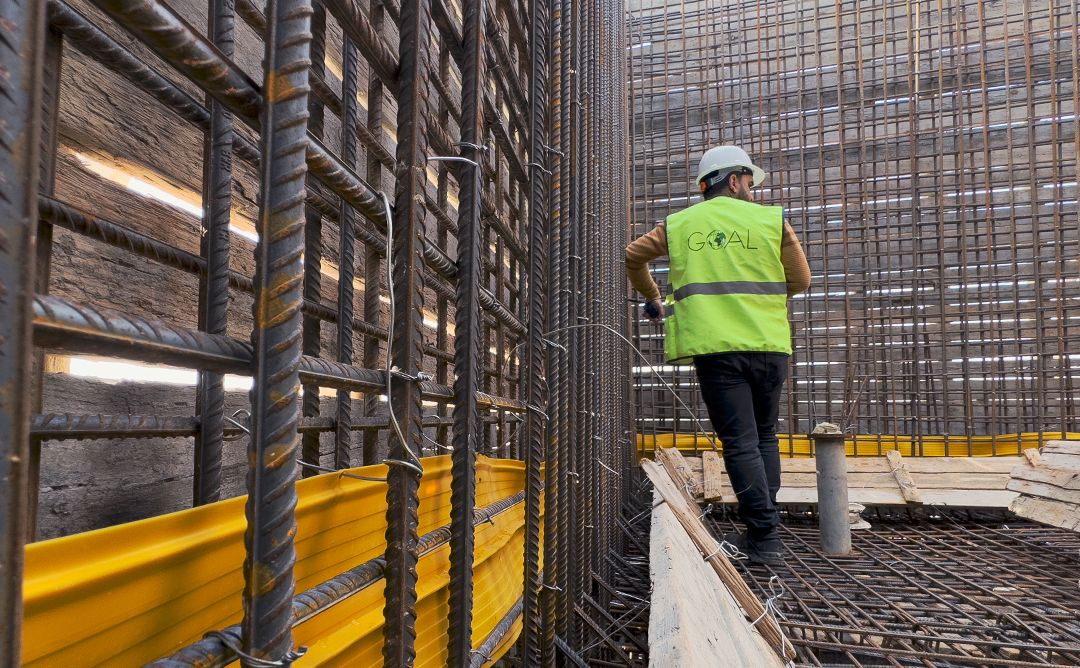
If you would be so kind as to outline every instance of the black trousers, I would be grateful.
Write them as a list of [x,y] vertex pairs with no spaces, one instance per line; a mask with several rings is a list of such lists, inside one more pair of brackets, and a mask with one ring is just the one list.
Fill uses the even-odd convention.
[[775,534],[779,521],[776,505],[776,495],[780,487],[780,459],[776,432],[781,391],[787,378],[789,355],[781,353],[751,352],[731,352],[696,357],[694,361],[703,397],[715,432],[722,443],[724,460],[729,479],[738,499],[738,511],[752,540],[769,539]]

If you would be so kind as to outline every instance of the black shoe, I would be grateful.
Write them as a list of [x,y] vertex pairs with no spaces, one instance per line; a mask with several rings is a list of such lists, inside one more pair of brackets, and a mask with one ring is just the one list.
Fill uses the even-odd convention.
[[774,537],[761,540],[747,540],[745,551],[750,561],[756,563],[763,564],[769,566],[778,567],[786,565],[786,563],[783,552],[783,544],[779,537]]
[[745,552],[747,548],[747,538],[746,534],[736,531],[731,531],[724,534],[722,542],[727,543],[735,547],[741,552]]

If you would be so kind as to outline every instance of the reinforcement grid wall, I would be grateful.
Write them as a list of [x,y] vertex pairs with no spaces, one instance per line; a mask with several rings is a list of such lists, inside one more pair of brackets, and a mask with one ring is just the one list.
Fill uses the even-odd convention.
[[[1076,431],[1080,320],[1078,249],[1078,13],[1076,2],[962,1],[815,2],[690,0],[681,2],[632,2],[627,13],[634,236],[645,233],[671,213],[701,200],[694,179],[701,151],[722,142],[742,145],[769,175],[756,200],[781,206],[805,248],[813,275],[811,289],[789,301],[795,349],[779,431],[804,434],[819,420],[838,422],[855,434],[958,435],[956,454],[963,454],[962,436]],[[640,434],[693,431],[688,415],[647,368],[635,370]],[[642,347],[687,404],[704,417],[692,368],[664,366],[660,328],[640,320],[635,327]],[[652,271],[668,295],[662,261]]]
[[[475,664],[471,634],[475,453],[526,460],[521,599],[486,642],[499,643],[522,620],[524,662],[554,658],[554,639],[578,645],[586,624],[573,612],[588,581],[609,576],[606,552],[621,542],[615,518],[630,489],[631,438],[629,352],[615,335],[628,333],[628,310],[616,259],[627,241],[624,133],[625,119],[622,2],[370,0],[30,0],[0,4],[0,342],[0,618],[0,665],[17,665],[23,541],[103,527],[247,493],[242,625],[233,638],[204,640],[219,659],[242,651],[288,664],[294,588],[296,478],[366,464],[387,463],[384,661],[409,666],[414,656],[420,455],[452,453],[447,662]],[[579,231],[595,219],[606,223],[588,236]],[[542,492],[548,528],[540,546]]]

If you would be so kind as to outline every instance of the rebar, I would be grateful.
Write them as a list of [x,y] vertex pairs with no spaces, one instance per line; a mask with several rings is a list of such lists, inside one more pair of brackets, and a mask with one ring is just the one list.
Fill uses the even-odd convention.
[[0,635],[0,664],[19,665],[21,643],[23,546],[27,536],[29,432],[32,341],[29,303],[34,290],[36,275],[34,266],[41,121],[43,51],[45,30],[44,9],[40,2],[4,3],[0,8],[0,69],[6,74],[0,82],[0,117],[6,119],[0,137],[0,296],[0,342],[4,343],[0,360],[0,542],[0,612],[6,621]]
[[[471,547],[476,454],[522,455],[526,461],[524,591],[479,649],[498,649],[520,616],[524,624],[522,656],[540,658],[542,631],[546,662],[557,662],[556,638],[574,654],[583,625],[571,612],[582,604],[590,571],[607,569],[605,555],[622,541],[613,524],[629,476],[608,474],[629,460],[616,410],[622,391],[619,342],[574,331],[561,344],[543,337],[552,324],[576,324],[578,316],[619,328],[616,309],[595,306],[622,289],[605,257],[625,238],[626,223],[607,171],[624,169],[616,138],[600,141],[607,127],[617,127],[618,30],[586,38],[589,29],[612,24],[623,5],[558,3],[560,26],[549,33],[546,2],[452,3],[334,0],[314,6],[302,0],[209,2],[205,35],[187,11],[155,0],[93,0],[104,15],[85,16],[60,0],[48,0],[51,100],[57,99],[62,42],[75,46],[75,68],[106,68],[109,84],[157,105],[142,115],[157,132],[172,122],[205,138],[201,158],[177,149],[177,166],[128,150],[113,157],[179,189],[188,188],[190,166],[201,163],[203,215],[189,232],[186,207],[158,225],[118,208],[110,198],[122,181],[72,191],[68,172],[85,168],[82,146],[56,146],[56,104],[47,104],[38,224],[76,242],[76,258],[97,250],[199,285],[199,302],[191,314],[138,299],[108,308],[89,293],[72,294],[67,274],[53,296],[41,275],[23,314],[42,353],[98,356],[198,370],[194,416],[92,409],[62,414],[35,404],[30,435],[36,445],[46,440],[196,438],[194,502],[205,503],[238,491],[222,485],[222,443],[250,435],[243,623],[199,642],[213,666],[236,653],[287,663],[295,658],[290,635],[296,458],[302,440],[306,476],[325,466],[319,435],[334,433],[333,468],[353,465],[352,431],[363,430],[362,462],[389,461],[386,555],[364,566],[363,581],[386,574],[384,661],[409,666],[415,658],[416,561],[430,546],[451,541],[450,664],[467,665],[483,659],[472,648]],[[434,533],[417,537],[417,457],[444,447],[453,427],[452,522]],[[250,419],[224,420],[225,374],[253,375]],[[233,12],[264,42],[264,66],[253,65]],[[93,123],[86,125],[96,159],[110,160],[111,138],[93,137]],[[253,202],[261,207],[254,235],[241,230]],[[337,390],[334,415],[318,404],[322,388]],[[253,322],[229,303],[252,297]],[[539,571],[540,549],[552,550],[548,572]],[[593,236],[588,221],[602,217],[610,223]],[[363,361],[353,361],[357,335],[363,340]],[[128,279],[126,260],[116,263],[120,283]],[[120,43],[117,28],[143,44]],[[363,394],[363,416],[353,403],[355,391]],[[541,597],[550,617],[539,627]],[[556,39],[560,59],[549,60]],[[334,66],[340,38],[340,75]],[[51,190],[57,172],[64,188]]]
[[[407,376],[417,377],[421,370],[423,335],[421,315],[424,281],[419,269],[423,262],[424,211],[421,204],[427,155],[427,142],[423,127],[428,105],[423,85],[426,76],[430,9],[427,0],[404,0],[401,5],[397,126],[396,183],[393,214],[397,223],[397,235],[388,240],[388,261],[393,281],[390,290],[392,321],[389,326],[392,335],[388,355],[388,369],[391,364]],[[411,666],[415,658],[416,553],[419,476],[405,466],[392,466],[388,474],[386,549],[387,570],[385,595],[383,659],[387,665]],[[393,383],[388,371],[387,394],[395,429],[390,432],[389,454],[394,460],[414,461],[421,451],[421,395],[418,384],[408,379]]]
[[448,649],[448,666],[470,666],[474,657],[472,646],[472,613],[474,538],[470,523],[476,492],[475,457],[477,453],[476,435],[481,431],[474,397],[480,382],[480,325],[479,286],[481,282],[480,243],[481,190],[483,185],[482,153],[478,148],[483,132],[480,104],[484,74],[482,55],[484,44],[485,0],[467,0],[464,4],[464,42],[461,144],[465,155],[472,156],[476,167],[464,170],[461,178],[459,219],[457,236],[458,266],[455,318],[457,339],[455,343],[455,390],[451,498],[451,523],[456,530],[451,538]]
[[[210,112],[209,126],[204,143],[203,201],[204,209],[201,254],[206,269],[199,278],[199,324],[202,331],[218,335],[227,334],[229,297],[229,262],[232,177],[233,126],[231,114],[219,103],[209,98],[207,102]],[[221,499],[221,470],[225,399],[223,376],[212,371],[199,374],[196,402],[200,428],[195,438],[195,454],[193,484],[193,505],[200,505]],[[208,36],[225,58],[231,58],[234,52],[234,14],[232,6],[223,0],[210,0],[208,11]]]
[[542,150],[546,137],[547,116],[545,102],[547,95],[547,43],[548,0],[530,0],[531,96],[529,154],[531,173],[528,199],[529,221],[529,246],[532,250],[528,265],[528,305],[529,323],[525,356],[526,388],[526,405],[530,407],[526,415],[525,438],[526,484],[523,619],[521,651],[523,665],[538,665],[543,659],[540,556],[541,504],[541,465],[547,450],[549,428],[547,415],[543,407],[547,406],[546,371],[543,334],[547,320],[547,307],[545,279],[549,271],[546,248],[548,232],[546,164]]
[[[795,646],[800,662],[816,664],[841,655],[852,665],[974,665],[1025,666],[1076,663],[1080,658],[1080,628],[1073,613],[1080,603],[1073,581],[1079,543],[1076,534],[1019,521],[1015,517],[971,515],[947,509],[918,515],[881,510],[872,520],[872,529],[854,533],[851,556],[834,558],[818,547],[818,530],[807,519],[788,519],[781,529],[790,567],[774,572],[782,578],[787,595],[777,600],[779,622]],[[744,568],[744,577],[765,597],[772,571],[758,567]],[[730,529],[731,522],[712,520],[712,530],[717,536]]]
[[[702,151],[716,144],[741,144],[770,175],[755,200],[780,205],[806,250],[813,277],[810,291],[789,301],[795,349],[779,432],[804,435],[820,420],[839,423],[851,433],[882,435],[870,455],[891,448],[886,435],[912,436],[914,455],[922,454],[929,437],[943,438],[946,455],[971,455],[971,437],[989,436],[994,454],[1020,454],[996,439],[1015,432],[1066,433],[1079,429],[1076,405],[1076,311],[1068,296],[1080,279],[1080,268],[1070,261],[1080,244],[1076,228],[1077,134],[1069,129],[1079,108],[1076,7],[1070,2],[1000,5],[962,1],[803,4],[780,0],[738,0],[720,12],[703,0],[683,0],[662,6],[631,3],[628,16],[633,160],[633,224],[635,237],[649,231],[669,214],[700,201],[692,172]],[[665,388],[638,374],[639,433],[694,433],[690,415],[673,404]],[[703,416],[692,368],[674,365],[666,374],[684,400]],[[652,361],[662,361],[660,330],[641,319],[641,344]],[[666,293],[665,262],[658,262],[654,273]]]
[[258,226],[261,242],[257,247],[252,344],[251,436],[249,443],[248,495],[245,510],[249,525],[245,534],[246,558],[244,572],[242,646],[246,654],[275,661],[283,659],[293,651],[288,615],[294,587],[292,570],[295,560],[295,464],[297,447],[299,364],[302,353],[300,333],[305,171],[304,140],[307,134],[311,13],[311,0],[270,0],[267,6],[268,32],[266,39],[266,102],[262,107],[260,152],[264,157],[260,177],[262,198]]

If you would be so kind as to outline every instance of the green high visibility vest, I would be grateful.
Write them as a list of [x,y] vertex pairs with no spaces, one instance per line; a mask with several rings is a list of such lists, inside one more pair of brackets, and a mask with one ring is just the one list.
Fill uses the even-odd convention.
[[784,225],[781,207],[760,205],[728,197],[715,197],[667,217],[666,228],[672,293],[668,296],[665,323],[665,353],[669,362],[683,361],[698,355],[743,351],[792,353],[791,335],[787,309],[787,286],[780,254]]

